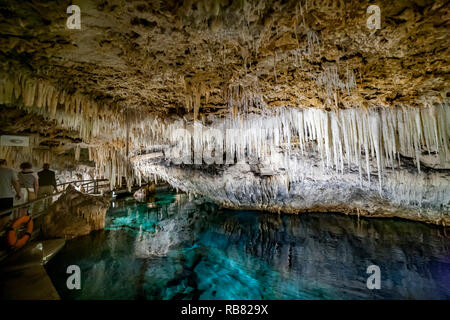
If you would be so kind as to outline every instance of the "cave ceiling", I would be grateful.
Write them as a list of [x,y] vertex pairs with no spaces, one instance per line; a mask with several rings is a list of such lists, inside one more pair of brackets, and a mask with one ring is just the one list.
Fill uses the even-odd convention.
[[[186,94],[200,94],[200,113],[221,113],[228,109],[227,99],[231,87],[240,84],[242,88],[261,94],[268,106],[286,105],[325,108],[344,108],[352,106],[392,105],[402,103],[410,105],[419,104],[423,97],[438,97],[446,94],[448,87],[449,49],[449,7],[446,1],[381,1],[381,30],[371,30],[366,26],[368,1],[220,1],[81,1],[73,2],[81,7],[81,30],[69,29],[65,25],[68,17],[66,1],[8,1],[1,4],[0,44],[1,66],[5,72],[23,72],[39,79],[45,79],[59,89],[78,91],[119,111],[129,108],[150,112],[186,114]],[[317,81],[318,76],[329,67],[335,68],[342,77],[350,70],[355,76],[356,86],[350,95],[344,93],[329,105]]]
[[[3,103],[0,119],[2,123],[1,134],[33,134],[39,136],[38,147],[51,149],[53,153],[67,152],[67,148],[94,146],[108,144],[116,148],[128,148],[127,136],[116,132],[133,130],[123,124],[131,111],[134,119],[155,115],[164,121],[182,118],[189,121],[213,114],[220,118],[229,114],[237,102],[247,101],[247,112],[262,112],[254,105],[263,103],[266,108],[284,107],[317,108],[328,110],[402,106],[421,106],[448,98],[449,68],[449,4],[445,1],[406,0],[402,1],[380,1],[380,29],[368,29],[368,8],[372,3],[368,1],[247,1],[243,0],[191,1],[74,1],[80,9],[81,29],[69,29],[66,23],[71,14],[66,12],[69,4],[65,1],[37,1],[0,1],[0,79],[3,84]],[[110,126],[108,131],[91,134],[93,118],[112,123],[117,120],[120,124]],[[71,130],[60,124],[69,120],[57,116],[56,111],[83,119]],[[32,78],[35,84],[27,83]]]

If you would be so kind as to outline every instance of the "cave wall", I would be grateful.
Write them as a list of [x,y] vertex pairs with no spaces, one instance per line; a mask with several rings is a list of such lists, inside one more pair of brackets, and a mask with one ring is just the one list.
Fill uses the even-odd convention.
[[[229,207],[252,207],[276,211],[295,212],[313,210],[333,210],[370,215],[400,216],[442,224],[448,221],[450,118],[448,99],[449,45],[449,4],[443,0],[380,1],[380,29],[368,28],[369,0],[273,1],[254,0],[141,1],[80,1],[81,29],[68,29],[67,3],[31,0],[0,3],[0,133],[30,136],[30,146],[26,148],[0,146],[0,156],[16,168],[22,161],[30,161],[37,167],[48,161],[67,176],[81,166],[91,167],[83,170],[91,176],[109,178],[112,189],[122,184],[123,178],[130,185],[159,176],[186,191],[211,197]],[[223,139],[224,153],[231,154],[232,161],[225,165],[207,166],[205,161],[189,166],[179,166],[178,149],[193,154]],[[196,128],[218,130],[204,137],[196,135]],[[250,168],[235,165],[240,156],[253,163]],[[268,130],[269,136],[260,134],[260,129]],[[215,150],[214,157],[222,157],[220,150]],[[227,129],[237,129],[228,136]]]

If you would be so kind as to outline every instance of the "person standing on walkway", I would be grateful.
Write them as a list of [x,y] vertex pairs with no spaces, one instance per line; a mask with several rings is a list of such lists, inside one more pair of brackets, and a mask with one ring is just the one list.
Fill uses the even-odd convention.
[[[42,171],[38,172],[39,182],[39,191],[38,196],[39,198],[52,195],[55,192],[57,192],[57,187],[55,175],[55,172],[50,170],[50,166],[48,163],[44,163]],[[50,205],[52,204],[52,197],[50,198],[45,200],[44,203],[44,208],[46,208]]]
[[[20,192],[20,186],[18,178],[16,173],[14,170],[7,167],[7,161],[4,159],[0,159],[0,211],[6,210],[12,208],[14,204],[14,196],[19,201],[21,197]],[[6,224],[10,218],[8,213],[4,215],[0,216],[0,228]]]
[[[21,199],[18,204],[23,204],[30,201],[35,200],[37,196],[39,188],[38,182],[38,178],[32,170],[32,166],[30,162],[25,162],[20,165],[21,170],[18,174],[19,181],[21,189]],[[27,208],[21,208],[20,211],[19,216],[24,216],[27,212]]]

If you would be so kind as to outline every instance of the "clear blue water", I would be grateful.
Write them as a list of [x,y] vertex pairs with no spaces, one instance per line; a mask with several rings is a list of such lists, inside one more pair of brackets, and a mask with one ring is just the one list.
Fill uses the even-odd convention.
[[[335,214],[282,215],[249,211],[222,210],[210,203],[199,200],[189,201],[185,196],[168,193],[158,193],[150,203],[138,203],[131,199],[114,202],[107,216],[106,229],[67,242],[66,247],[48,263],[46,268],[55,286],[63,299],[450,299],[450,239],[444,229],[413,222],[388,219],[361,219]],[[75,264],[81,268],[81,290],[68,290],[66,286],[66,267]],[[381,290],[369,290],[366,285],[368,265],[378,265],[381,270]]]

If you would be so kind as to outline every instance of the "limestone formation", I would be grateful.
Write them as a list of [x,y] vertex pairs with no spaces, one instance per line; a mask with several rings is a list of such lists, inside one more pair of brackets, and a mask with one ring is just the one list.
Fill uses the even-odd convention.
[[[93,167],[93,177],[109,178],[111,187],[147,183],[162,178],[187,192],[204,195],[230,207],[246,207],[285,212],[324,211],[336,210],[358,214],[401,217],[447,225],[450,213],[449,190],[450,149],[449,60],[449,4],[443,0],[380,1],[381,22],[379,30],[367,26],[369,0],[282,0],[106,1],[85,1],[80,4],[81,30],[67,29],[66,3],[33,0],[1,3],[0,21],[0,134],[25,134],[30,136],[30,147],[0,146],[0,156],[16,167],[21,161],[52,162],[64,171],[83,164]],[[251,171],[237,165],[239,161],[249,164]],[[272,190],[286,188],[282,196]]]
[[147,200],[149,196],[155,193],[156,189],[156,185],[155,184],[151,184],[142,187],[133,194],[134,199],[135,199],[138,201],[143,202]]

